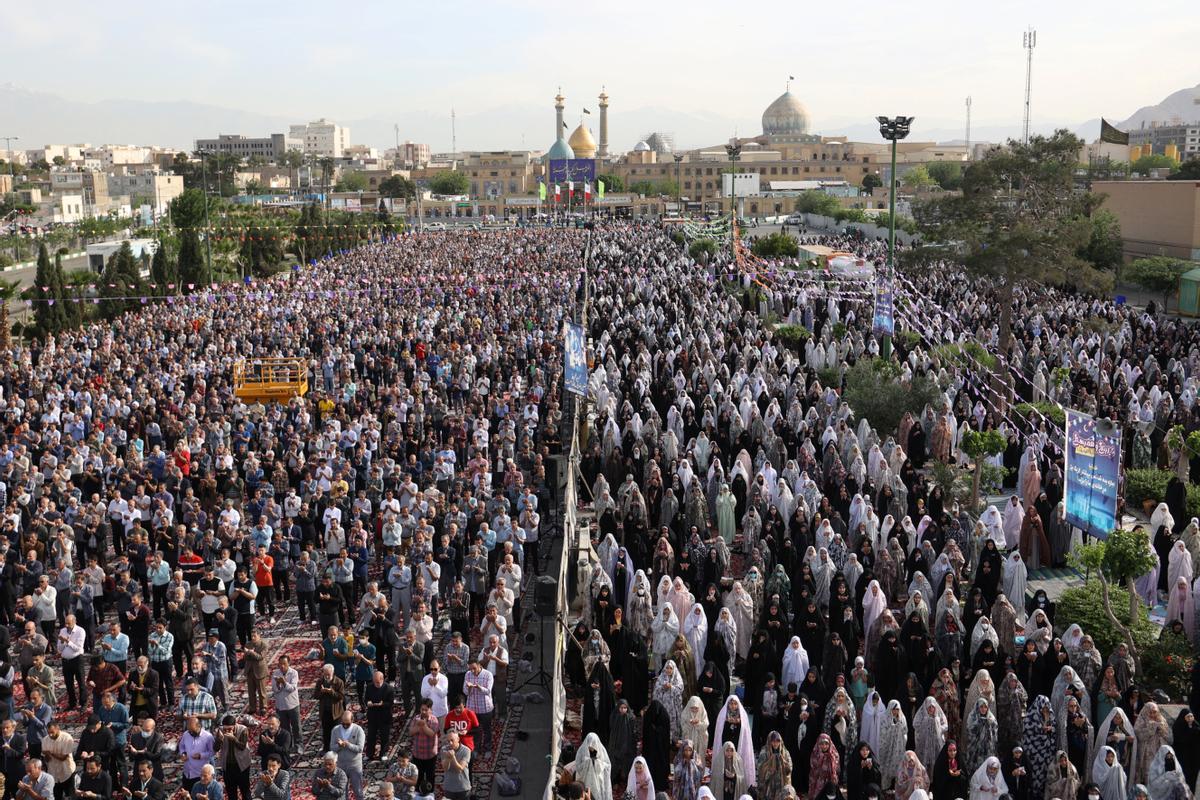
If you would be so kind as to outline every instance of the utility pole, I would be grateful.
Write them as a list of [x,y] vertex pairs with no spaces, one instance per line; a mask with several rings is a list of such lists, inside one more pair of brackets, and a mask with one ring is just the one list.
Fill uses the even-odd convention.
[[205,237],[207,264],[208,282],[211,288],[213,274],[212,271],[211,244],[212,232],[209,220],[209,207],[208,190],[206,170],[206,162],[207,150],[201,150],[202,170],[202,178],[204,191],[205,207]]
[[9,173],[13,180],[13,186],[15,191],[15,177],[13,152],[10,144],[14,141],[19,141],[19,137],[15,136],[4,136],[2,137],[6,142],[6,154],[9,165]]
[[456,113],[454,108],[452,107],[451,113],[452,133],[452,168],[456,168],[457,159],[456,128]]
[[966,148],[966,160],[971,161],[971,112],[972,100],[971,96],[967,96],[965,101],[966,111],[966,130],[965,134]]
[[396,154],[396,160],[399,160],[400,156],[399,128],[398,123],[397,122],[394,125],[395,140]]
[[1027,60],[1023,132],[1023,142],[1028,145],[1030,133],[1031,93],[1032,59],[1033,51],[1036,46],[1036,31],[1031,26],[1023,35],[1023,47],[1027,53]]

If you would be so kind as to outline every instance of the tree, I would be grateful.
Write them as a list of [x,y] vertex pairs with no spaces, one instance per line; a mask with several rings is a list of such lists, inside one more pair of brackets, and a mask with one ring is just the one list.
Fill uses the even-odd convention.
[[1150,154],[1141,157],[1131,164],[1131,171],[1145,175],[1149,173],[1151,169],[1160,169],[1164,168],[1173,169],[1178,166],[1178,162],[1164,154]]
[[904,173],[900,179],[903,186],[913,190],[933,187],[937,183],[925,165],[919,165]]
[[869,173],[863,177],[861,185],[865,192],[872,192],[874,189],[882,186],[882,180],[876,173]]
[[755,240],[751,248],[753,253],[760,258],[772,258],[789,257],[794,258],[799,255],[799,246],[796,240],[790,236],[781,232],[777,232]]
[[596,176],[597,182],[603,181],[606,192],[621,192],[625,191],[625,184],[623,180],[620,176],[613,174],[600,174]]
[[150,273],[151,282],[157,286],[157,294],[164,295],[171,293],[171,285],[180,282],[176,266],[169,260],[165,243],[160,239],[151,262]]
[[1112,270],[1122,263],[1123,255],[1123,242],[1119,220],[1113,213],[1104,209],[1099,209],[1093,212],[1089,220],[1090,226],[1090,234],[1086,243],[1077,251],[1077,255],[1091,264],[1098,270]]
[[937,403],[941,393],[934,382],[925,377],[915,377],[906,382],[902,378],[899,363],[879,359],[859,359],[847,373],[844,398],[858,418],[866,418],[872,426],[883,435],[890,435],[895,432],[904,413],[908,410],[917,416],[925,405]]
[[379,192],[381,197],[411,199],[415,198],[416,192],[416,185],[409,179],[399,175],[393,175],[383,180],[379,185]]
[[1137,619],[1141,600],[1134,586],[1135,579],[1155,567],[1156,561],[1147,532],[1141,528],[1134,530],[1119,529],[1112,531],[1105,540],[1095,540],[1073,549],[1071,559],[1077,567],[1082,567],[1090,573],[1094,571],[1100,582],[1104,611],[1111,625],[1121,633],[1135,662],[1135,674],[1142,674],[1138,647],[1129,628],[1119,620],[1113,611],[1109,591],[1109,583],[1125,584],[1130,597],[1129,618],[1131,622]]
[[52,161],[53,165],[58,166],[62,166],[66,163],[66,159],[61,155],[55,155]]
[[142,292],[142,284],[137,261],[132,252],[129,242],[125,241],[117,252],[110,256],[99,282],[99,294],[111,298],[102,300],[100,304],[100,314],[107,319],[111,319],[137,306],[137,301],[125,298]]
[[688,250],[689,255],[693,260],[701,263],[707,265],[711,259],[715,256],[719,249],[716,241],[711,238],[705,237],[697,239],[690,244]]
[[1179,278],[1193,266],[1189,263],[1165,256],[1153,256],[1133,261],[1125,271],[1124,278],[1151,292],[1161,292],[1163,297],[1163,310],[1165,311],[1171,294],[1178,288]]
[[795,213],[809,213],[833,217],[840,208],[840,205],[835,197],[818,190],[806,190],[797,197],[795,203]]
[[1183,162],[1178,170],[1168,176],[1168,180],[1200,180],[1200,156],[1195,156]]
[[20,281],[15,280],[11,281],[0,279],[0,357],[11,359],[12,347],[11,337],[12,327],[9,321],[8,305],[18,294],[20,290]]
[[283,258],[283,251],[278,233],[272,228],[257,226],[251,226],[244,231],[239,252],[239,261],[244,275],[251,275],[258,278],[266,277],[274,272]]
[[365,175],[360,172],[349,172],[344,174],[335,186],[335,191],[344,192],[359,192],[368,190],[368,181]]
[[944,190],[956,190],[961,187],[962,177],[962,163],[949,161],[933,161],[926,166],[926,172],[933,181]]
[[436,195],[463,195],[469,192],[469,181],[465,174],[452,170],[447,170],[434,175],[429,182],[429,188]]
[[265,189],[264,185],[257,179],[249,179],[244,186],[244,193],[247,195],[258,195],[263,193]]
[[194,287],[204,282],[208,273],[204,256],[201,251],[200,232],[204,227],[206,197],[200,189],[185,189],[183,193],[171,201],[169,208],[170,220],[179,232],[180,245],[176,271],[180,282],[188,289],[188,283]]
[[973,508],[978,511],[981,506],[980,499],[980,491],[983,474],[987,458],[1002,453],[1006,449],[1007,441],[1003,434],[994,430],[987,431],[967,431],[963,438],[963,449],[974,461],[971,498]]
[[56,269],[50,258],[44,241],[39,244],[36,270],[32,295],[35,301],[35,317],[40,334],[44,336],[51,336],[67,327],[67,314],[63,304],[63,291],[61,268]]
[[1006,147],[992,148],[984,158],[971,164],[963,173],[961,195],[941,196],[916,205],[914,213],[923,242],[935,244],[910,250],[906,261],[931,264],[946,259],[945,243],[955,243],[956,256],[968,274],[993,282],[999,309],[999,347],[1004,355],[1012,348],[1012,307],[1015,286],[1024,283],[1070,283],[1088,289],[1105,289],[1111,284],[1111,277],[1077,256],[1078,249],[1087,241],[1091,231],[1085,212],[1096,205],[1094,195],[1075,191],[1074,176],[1080,139],[1064,129],[1049,137],[1033,136],[1027,144],[1011,140]]

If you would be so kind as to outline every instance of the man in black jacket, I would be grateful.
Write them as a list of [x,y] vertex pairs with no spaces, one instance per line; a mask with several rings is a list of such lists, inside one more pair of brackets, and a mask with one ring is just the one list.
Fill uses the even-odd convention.
[[260,734],[257,752],[260,757],[260,767],[266,771],[269,759],[276,756],[284,769],[290,769],[290,763],[289,754],[292,749],[292,741],[290,733],[282,728],[280,718],[273,714],[267,720]]
[[[374,671],[372,683],[366,687],[363,700],[366,707],[367,721],[367,732],[364,756],[368,761],[384,757],[388,748],[390,727],[394,711],[394,691],[391,685],[385,682],[384,672]],[[380,746],[376,757],[376,741]]]
[[154,775],[154,768],[148,760],[142,760],[137,764],[135,777],[131,780],[130,784],[124,791],[131,800],[165,800],[166,792],[163,782]]
[[17,732],[14,720],[6,718],[0,726],[0,744],[2,744],[3,770],[5,781],[3,800],[10,800],[15,796],[16,788],[26,772],[24,761],[27,749],[26,737]]

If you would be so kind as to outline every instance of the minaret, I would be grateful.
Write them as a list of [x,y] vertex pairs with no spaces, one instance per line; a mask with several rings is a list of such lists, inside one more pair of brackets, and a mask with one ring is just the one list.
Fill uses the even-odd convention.
[[599,98],[600,119],[599,126],[599,144],[597,157],[601,159],[607,158],[608,154],[608,96],[603,86]]
[[561,93],[561,87],[559,87],[558,93],[555,98],[556,120],[556,129],[553,142],[563,138],[564,122],[564,98]]

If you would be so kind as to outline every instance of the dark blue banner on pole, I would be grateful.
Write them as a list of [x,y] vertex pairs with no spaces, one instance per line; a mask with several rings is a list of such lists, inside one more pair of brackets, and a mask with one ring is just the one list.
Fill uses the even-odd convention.
[[893,290],[890,271],[876,269],[876,291],[872,331],[878,335],[893,335],[895,326],[893,298]]
[[1103,539],[1117,526],[1116,510],[1121,458],[1121,435],[1119,427],[1105,420],[1098,420],[1082,412],[1066,410],[1066,458],[1065,507],[1067,523],[1082,529],[1092,536]]
[[588,368],[586,359],[584,331],[581,325],[567,322],[564,334],[564,351],[565,365],[564,380],[567,391],[583,396],[587,396],[588,374]]

